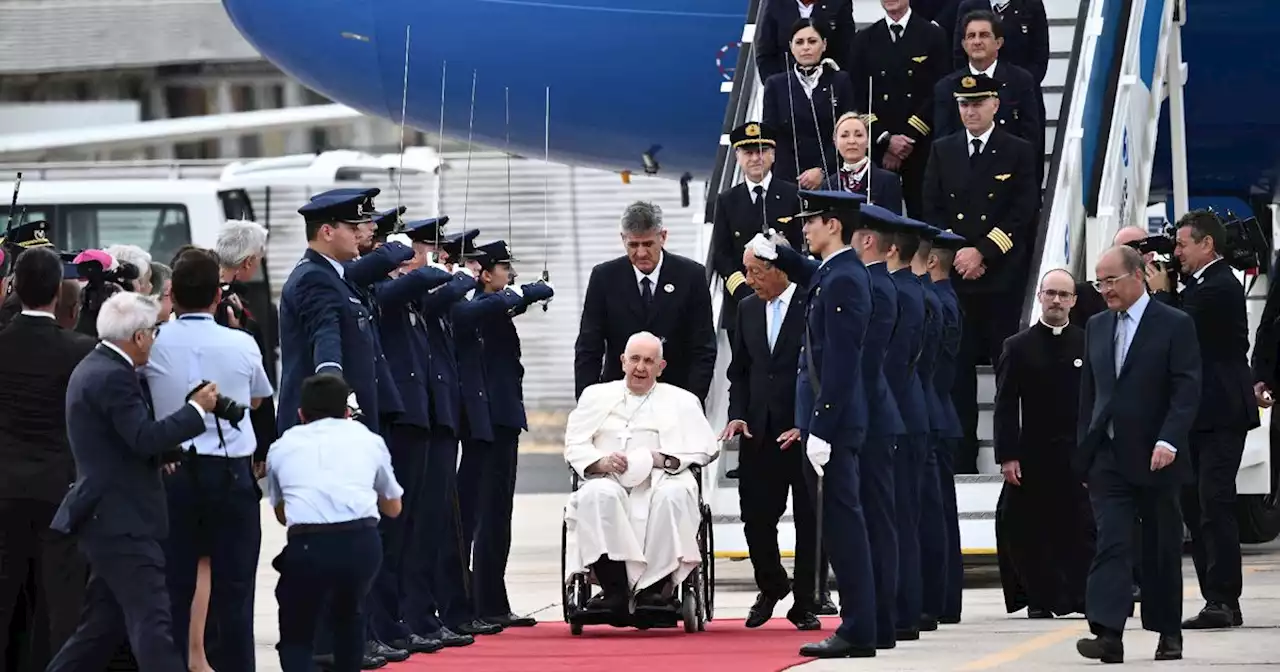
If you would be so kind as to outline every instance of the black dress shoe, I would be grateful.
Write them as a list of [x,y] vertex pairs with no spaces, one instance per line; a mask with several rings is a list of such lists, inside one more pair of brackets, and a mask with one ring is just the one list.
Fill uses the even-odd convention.
[[1050,610],[1041,608],[1031,608],[1029,607],[1027,611],[1027,617],[1030,619],[1050,619],[1054,618],[1054,614]]
[[745,627],[750,628],[756,628],[762,626],[772,618],[774,609],[779,599],[767,595],[761,591],[757,597],[751,608],[745,621]]
[[938,619],[938,624],[944,624],[951,625],[958,624],[962,621],[960,616],[943,616]]
[[594,612],[626,612],[628,604],[628,598],[626,594],[621,592],[615,593],[603,592],[591,598],[590,598],[584,606],[584,610]]
[[787,614],[787,618],[799,631],[814,631],[821,630],[822,626],[820,621],[815,614],[807,610],[797,610],[793,607]]
[[445,643],[436,639],[431,639],[414,634],[410,634],[407,638],[393,640],[387,643],[393,648],[407,650],[410,654],[425,653],[433,653],[443,648]]
[[897,629],[895,632],[895,639],[898,641],[916,641],[920,639],[920,630],[913,628],[907,628],[905,629]]
[[408,659],[410,655],[410,651],[400,648],[392,647],[378,640],[371,640],[366,643],[366,655],[385,658],[387,662],[402,662]]
[[806,644],[800,648],[799,653],[802,656],[820,658],[868,658],[877,656],[875,647],[855,646],[835,634],[833,634],[821,642]]
[[519,627],[533,627],[537,625],[537,620],[532,617],[524,617],[518,616],[512,613],[500,616],[486,616],[481,619],[487,623],[499,625],[504,628]]
[[372,670],[382,668],[388,664],[388,660],[381,656],[370,655],[366,653],[363,657],[361,663],[361,670]]
[[821,596],[821,600],[815,609],[817,615],[832,616],[839,615],[839,610],[832,599],[829,593],[824,592]]
[[501,625],[487,623],[479,619],[458,625],[454,629],[457,633],[467,635],[491,635],[500,633],[503,629]]
[[1210,602],[1195,616],[1184,621],[1181,627],[1185,629],[1197,630],[1202,629],[1220,629],[1232,627],[1234,616],[1230,607],[1225,604]]
[[1161,635],[1159,639],[1154,658],[1157,661],[1181,660],[1183,656],[1182,653],[1182,636],[1177,636]]
[[459,634],[455,632],[447,627],[443,627],[436,631],[424,634],[422,638],[439,641],[445,649],[470,645],[474,643],[474,636],[467,634]]
[[938,630],[938,620],[929,615],[925,615],[921,617],[919,628],[920,632],[930,632]]
[[1123,642],[1118,638],[1106,636],[1099,636],[1088,639],[1081,639],[1077,641],[1077,651],[1083,657],[1094,660],[1099,660],[1103,663],[1123,663],[1124,655]]
[[1232,615],[1232,627],[1239,627],[1243,625],[1242,611],[1238,605],[1231,607]]

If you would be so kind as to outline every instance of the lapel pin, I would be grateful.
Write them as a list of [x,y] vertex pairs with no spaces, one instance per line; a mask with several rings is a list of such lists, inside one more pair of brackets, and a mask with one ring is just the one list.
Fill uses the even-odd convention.
[[675,289],[674,285],[669,283],[664,286],[664,290],[668,293],[673,293]]
[[1082,359],[1076,358],[1073,363],[1076,368],[1081,368],[1083,363]]

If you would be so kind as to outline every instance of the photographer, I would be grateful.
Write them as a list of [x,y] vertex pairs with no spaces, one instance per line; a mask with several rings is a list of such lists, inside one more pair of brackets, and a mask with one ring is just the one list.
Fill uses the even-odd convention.
[[1188,455],[1194,472],[1194,483],[1185,489],[1182,498],[1184,520],[1192,535],[1192,553],[1201,591],[1207,603],[1198,615],[1182,623],[1185,629],[1227,628],[1242,625],[1239,601],[1243,585],[1238,527],[1235,514],[1236,479],[1248,430],[1260,424],[1248,356],[1248,329],[1244,289],[1223,256],[1228,238],[1226,228],[1214,213],[1201,210],[1188,213],[1178,221],[1174,249],[1185,283],[1178,304],[1194,319],[1203,363],[1203,393],[1191,436]]
[[182,446],[185,459],[166,476],[165,482],[173,523],[166,551],[175,643],[186,652],[190,615],[199,558],[210,557],[212,570],[209,618],[212,622],[208,660],[213,669],[254,670],[253,597],[261,537],[259,501],[253,457],[257,444],[246,411],[272,395],[256,342],[247,334],[216,324],[213,315],[221,299],[218,258],[210,251],[188,251],[177,260],[170,283],[177,318],[161,330],[145,373],[159,416],[181,406],[188,392],[205,380],[214,381],[225,395],[207,421],[205,431]]
[[121,293],[107,300],[101,308],[96,329],[104,340],[74,369],[66,389],[67,417],[76,419],[68,425],[68,436],[78,477],[53,518],[51,528],[64,534],[74,534],[92,569],[79,626],[48,667],[49,672],[72,672],[99,669],[126,636],[142,670],[181,670],[186,668],[170,634],[170,607],[164,573],[165,559],[160,542],[168,535],[167,505],[160,465],[174,447],[205,431],[204,414],[214,409],[218,400],[217,384],[203,385],[162,420],[154,421],[135,369],[147,363],[155,340],[158,305],[152,298],[132,293]]
[[103,251],[114,259],[121,266],[128,264],[138,271],[133,278],[121,278],[118,283],[127,291],[135,292],[146,295],[153,295],[152,275],[151,268],[152,259],[150,254],[138,246],[119,244],[107,247]]
[[122,291],[132,292],[133,282],[139,277],[139,268],[131,263],[122,263],[103,250],[85,250],[75,257],[73,261],[82,282],[81,309],[75,330],[81,333],[97,337],[97,318],[102,305],[111,297]]

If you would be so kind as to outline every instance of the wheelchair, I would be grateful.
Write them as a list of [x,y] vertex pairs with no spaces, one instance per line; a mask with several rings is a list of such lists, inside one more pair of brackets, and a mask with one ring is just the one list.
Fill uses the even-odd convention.
[[[713,523],[710,506],[704,501],[702,472],[705,467],[691,466],[689,470],[697,481],[697,495],[700,517],[697,539],[701,562],[682,583],[678,590],[679,608],[638,607],[634,613],[622,614],[587,610],[585,606],[593,596],[593,586],[597,584],[593,573],[565,578],[567,559],[567,522],[562,514],[561,547],[561,570],[563,615],[572,635],[581,635],[586,625],[608,625],[621,628],[632,627],[642,630],[653,628],[672,628],[682,624],[686,633],[704,631],[713,618],[714,608],[715,580]],[[571,488],[575,493],[582,483],[580,477],[570,468]]]

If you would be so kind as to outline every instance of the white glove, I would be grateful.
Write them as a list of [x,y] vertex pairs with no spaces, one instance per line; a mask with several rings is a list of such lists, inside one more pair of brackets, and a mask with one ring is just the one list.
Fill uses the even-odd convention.
[[777,252],[774,243],[766,239],[763,234],[757,233],[748,244],[747,247],[756,257],[769,261],[777,260]]
[[816,436],[811,434],[806,443],[806,454],[810,462],[818,476],[823,476],[823,468],[829,462],[832,451],[831,444],[824,440]]
[[512,284],[507,287],[508,290],[523,298],[523,292],[522,287],[518,284]]
[[387,243],[400,243],[411,248],[413,247],[413,241],[405,233],[391,234],[387,239]]
[[428,255],[428,261],[427,266],[436,269],[447,272],[450,272],[446,265],[441,262],[438,253],[434,252],[430,252]]

